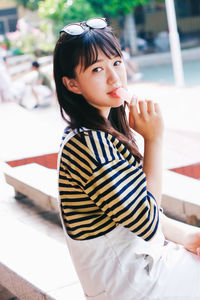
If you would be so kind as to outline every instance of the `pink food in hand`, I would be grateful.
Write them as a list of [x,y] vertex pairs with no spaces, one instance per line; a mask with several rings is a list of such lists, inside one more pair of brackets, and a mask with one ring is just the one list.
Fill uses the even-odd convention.
[[116,93],[119,97],[124,99],[126,102],[130,103],[132,96],[132,94],[130,92],[123,88],[118,88],[116,91]]
[[197,251],[197,255],[200,256],[200,248],[197,248],[196,251]]

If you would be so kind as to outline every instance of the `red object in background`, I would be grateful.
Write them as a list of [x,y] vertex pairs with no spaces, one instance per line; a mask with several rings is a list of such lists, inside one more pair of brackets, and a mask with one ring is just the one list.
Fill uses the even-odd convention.
[[195,164],[181,167],[172,169],[170,170],[176,172],[183,175],[197,179],[200,179],[200,163],[196,164]]
[[[48,168],[55,169],[57,168],[57,160],[58,154],[56,153],[52,153],[54,154],[47,154],[35,157],[27,158],[26,158],[19,160],[12,161],[6,162],[12,167],[14,167],[31,163],[35,163],[39,164]],[[170,169],[170,170],[183,175],[197,179],[200,179],[200,163],[196,164],[181,167],[177,168]]]
[[5,50],[7,50],[7,45],[5,43],[1,43],[0,47],[1,47]]
[[48,168],[55,169],[57,168],[57,158],[58,154],[56,153],[52,153],[54,154],[47,154],[35,157],[26,158],[18,160],[12,161],[6,163],[12,167],[14,167],[19,166],[32,163],[36,163],[46,167]]

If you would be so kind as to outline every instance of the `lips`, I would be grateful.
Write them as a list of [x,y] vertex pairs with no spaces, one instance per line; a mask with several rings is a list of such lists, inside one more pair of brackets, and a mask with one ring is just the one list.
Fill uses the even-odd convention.
[[121,87],[116,87],[118,88],[115,88],[109,92],[107,94],[111,96],[116,98],[120,98],[118,94],[117,96],[117,92],[116,94],[117,90]]

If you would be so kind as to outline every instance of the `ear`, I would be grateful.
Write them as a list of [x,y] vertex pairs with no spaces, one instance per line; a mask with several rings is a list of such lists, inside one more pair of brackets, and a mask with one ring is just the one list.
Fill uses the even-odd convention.
[[81,94],[81,93],[78,83],[75,78],[62,77],[62,81],[66,88],[70,91],[76,94]]

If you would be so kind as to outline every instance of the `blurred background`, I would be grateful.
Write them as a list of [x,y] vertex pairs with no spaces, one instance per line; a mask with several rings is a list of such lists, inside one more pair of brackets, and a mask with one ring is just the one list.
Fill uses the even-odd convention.
[[[135,62],[139,65],[141,73],[143,73],[143,80],[148,81],[173,83],[173,74],[169,53],[170,49],[168,25],[165,2],[161,0],[137,0],[133,1],[125,0],[121,1],[107,0],[29,0],[0,0],[0,54],[8,56],[26,54],[31,54],[37,57],[52,54],[56,39],[58,35],[60,28],[69,23],[87,19],[96,16],[106,17],[109,23],[113,27],[122,47],[129,47],[131,54],[135,56]],[[177,25],[184,62],[183,63],[185,79],[185,84],[189,86],[200,83],[198,73],[200,67],[199,62],[199,53],[198,48],[200,44],[200,2],[197,0],[174,0],[176,12]],[[147,56],[153,53],[162,53],[157,60],[152,60],[152,56]],[[147,59],[141,59],[145,55]],[[193,49],[197,51],[188,51]]]

